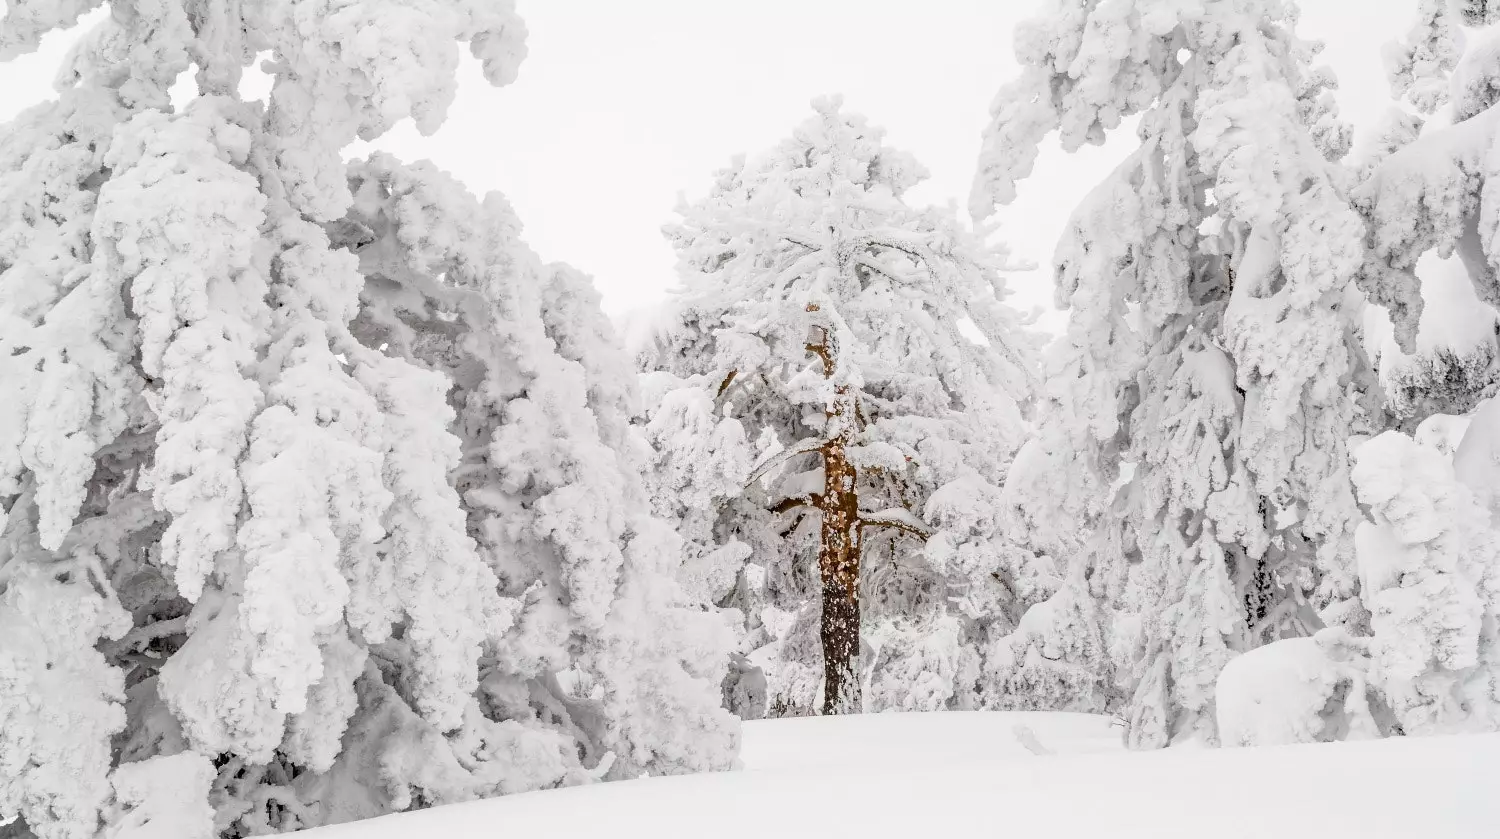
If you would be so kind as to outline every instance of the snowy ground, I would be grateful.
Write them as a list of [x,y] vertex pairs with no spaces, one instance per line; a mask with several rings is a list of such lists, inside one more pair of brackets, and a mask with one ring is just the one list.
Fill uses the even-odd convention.
[[859,717],[767,721],[746,725],[743,772],[642,780],[520,795],[310,831],[308,839],[485,839],[511,836],[800,837],[864,839],[868,837],[995,836],[1184,839],[1341,839],[1493,839],[1500,831],[1500,735],[1429,738],[1253,749],[1180,750],[1125,754],[1107,718],[1063,714],[885,714]]

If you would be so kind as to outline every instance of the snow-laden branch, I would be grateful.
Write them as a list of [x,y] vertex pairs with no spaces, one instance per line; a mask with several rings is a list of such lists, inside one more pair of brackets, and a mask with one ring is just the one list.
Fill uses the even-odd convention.
[[746,487],[754,484],[774,469],[783,465],[794,457],[818,451],[823,442],[817,438],[808,438],[800,441],[790,447],[780,450],[762,458],[760,462],[754,467],[746,481]]
[[861,513],[859,517],[861,526],[871,526],[893,528],[924,539],[932,537],[934,531],[926,523],[905,508],[897,507],[869,513]]

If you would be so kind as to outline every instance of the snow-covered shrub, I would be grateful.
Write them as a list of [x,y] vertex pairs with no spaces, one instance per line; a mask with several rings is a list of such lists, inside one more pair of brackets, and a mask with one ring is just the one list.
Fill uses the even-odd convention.
[[1493,727],[1500,722],[1500,694],[1494,690],[1500,671],[1500,548],[1488,513],[1467,486],[1457,480],[1449,458],[1393,430],[1366,442],[1358,450],[1354,477],[1361,503],[1369,509],[1371,520],[1361,524],[1356,537],[1362,601],[1371,613],[1371,679],[1408,735]]
[[1280,639],[1232,659],[1222,670],[1216,685],[1216,714],[1221,743],[1226,746],[1274,745],[1359,739],[1382,735],[1377,702],[1372,710],[1366,643],[1339,628],[1327,628],[1310,637]]
[[1085,580],[1076,571],[1051,597],[1028,608],[1013,632],[994,639],[984,662],[983,705],[999,709],[1069,711],[1085,713],[1100,713],[1113,710],[1118,704],[1111,678],[1113,674],[1105,630],[1108,620]]

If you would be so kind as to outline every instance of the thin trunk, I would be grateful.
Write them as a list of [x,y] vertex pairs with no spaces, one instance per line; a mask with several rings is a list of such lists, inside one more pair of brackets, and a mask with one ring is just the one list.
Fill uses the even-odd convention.
[[[845,457],[845,437],[841,434],[822,448],[826,487],[820,500],[821,528],[819,563],[822,593],[821,638],[825,673],[823,711],[825,715],[855,713],[861,711],[861,687],[859,679],[860,619],[859,593],[861,534],[855,468]],[[847,405],[849,400],[839,399],[835,413]]]

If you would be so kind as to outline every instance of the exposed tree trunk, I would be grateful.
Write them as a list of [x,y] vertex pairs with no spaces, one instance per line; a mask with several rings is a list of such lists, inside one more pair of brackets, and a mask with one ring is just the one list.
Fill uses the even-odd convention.
[[845,438],[841,435],[824,446],[825,489],[820,500],[821,530],[819,565],[822,592],[821,641],[824,659],[824,688],[823,715],[857,713],[861,710],[861,687],[859,679],[860,610],[859,593],[861,533],[855,469],[845,456]]
[[[818,450],[823,460],[825,482],[823,494],[815,500],[821,519],[819,566],[822,600],[820,638],[824,661],[823,715],[858,713],[862,708],[858,661],[860,636],[860,613],[859,594],[861,529],[855,467],[845,457],[858,404],[847,385],[838,385],[825,410],[825,431],[829,436]],[[835,351],[830,328],[816,327],[820,340],[808,343],[806,349],[821,360],[823,376],[832,379],[835,373]],[[815,304],[807,306],[809,312],[819,311]]]
[[[877,513],[865,518],[861,515],[857,486],[857,471],[846,455],[846,449],[864,423],[857,395],[846,385],[837,385],[825,412],[825,441],[816,449],[823,461],[825,482],[823,492],[805,499],[819,510],[821,521],[819,563],[822,603],[820,638],[824,661],[824,692],[822,710],[823,715],[860,713],[862,705],[859,659],[861,622],[859,590],[861,570],[862,531],[866,525],[893,528],[923,538],[931,534],[914,516]],[[807,344],[806,349],[821,360],[824,378],[834,379],[836,354],[829,328],[817,326],[819,340]],[[779,511],[789,504],[795,508],[803,499],[788,499],[775,507]],[[808,312],[818,312],[817,305],[808,305]]]

